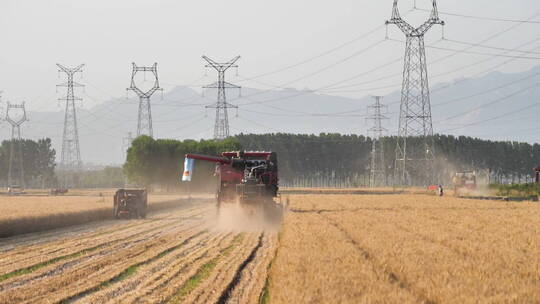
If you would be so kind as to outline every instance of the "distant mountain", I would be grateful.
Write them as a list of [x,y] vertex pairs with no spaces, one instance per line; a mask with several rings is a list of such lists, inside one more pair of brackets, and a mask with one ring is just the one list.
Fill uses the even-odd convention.
[[[526,72],[507,74],[496,72],[477,78],[463,78],[450,83],[433,84],[431,98],[435,133],[440,133],[533,142],[539,142],[537,116],[540,112],[540,85],[540,65]],[[228,91],[228,99],[231,103],[240,105],[237,118],[235,108],[229,111],[231,134],[246,133],[273,133],[277,132],[300,133],[315,133],[328,132],[366,134],[369,125],[365,120],[366,106],[372,103],[372,98],[368,96],[356,99],[321,94],[305,90],[288,89],[267,91],[244,87],[241,99],[233,89]],[[123,139],[129,131],[135,135],[137,123],[138,100],[120,98],[106,101],[89,109],[78,109],[79,131],[83,161],[96,164],[118,164],[123,162]],[[152,110],[154,133],[157,138],[199,139],[212,137],[213,131],[214,109],[207,109],[205,118],[205,106],[215,102],[215,91],[206,91],[204,97],[189,87],[178,86],[165,93],[162,101],[159,97],[153,98]],[[23,128],[23,135],[28,138],[51,137],[60,160],[61,143],[64,113],[60,112],[28,112],[29,121]],[[400,92],[396,91],[385,97],[384,102],[389,104],[386,126],[391,134],[396,134],[399,108]],[[2,139],[10,136],[8,128],[4,127],[1,132]],[[474,124],[480,121],[485,123]]]

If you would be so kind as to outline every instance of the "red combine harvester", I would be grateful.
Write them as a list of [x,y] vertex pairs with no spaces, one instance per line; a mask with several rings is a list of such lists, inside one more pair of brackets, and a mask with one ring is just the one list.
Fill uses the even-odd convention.
[[463,172],[456,172],[453,178],[453,184],[455,192],[455,194],[459,194],[461,192],[468,192],[473,191],[477,189],[476,172],[474,171],[465,171]]
[[[186,159],[207,161],[216,163],[216,173],[219,177],[220,181],[220,186],[217,195],[218,209],[224,203],[238,202],[242,205],[250,205],[266,207],[276,205],[273,199],[278,196],[278,169],[277,154],[273,152],[247,151],[242,151],[238,152],[224,152],[218,157],[194,154],[186,154]],[[192,173],[190,168],[186,168],[184,175]]]

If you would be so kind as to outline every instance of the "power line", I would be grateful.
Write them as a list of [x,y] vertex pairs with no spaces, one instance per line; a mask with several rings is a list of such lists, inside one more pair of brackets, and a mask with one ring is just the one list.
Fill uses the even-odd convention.
[[[433,46],[427,46],[427,48],[435,49],[445,51],[457,52],[465,54],[479,55],[495,57],[513,58],[518,59],[540,60],[540,57],[519,56],[515,55],[508,55],[489,53],[472,51],[460,50],[453,49]],[[397,41],[401,42],[403,41],[395,40],[393,41]]]
[[441,132],[447,132],[456,130],[472,126],[481,124],[495,120],[518,113],[528,110],[535,107],[540,106],[540,102],[534,104],[526,106],[522,108],[509,112],[493,117],[483,120],[467,124],[465,124],[459,127],[444,130]]
[[465,100],[483,95],[494,92],[495,91],[512,85],[526,80],[529,80],[534,77],[540,75],[540,72],[532,75],[527,75],[527,76],[511,82],[495,87],[473,94],[457,98],[452,99],[442,102],[434,104],[433,103],[433,107],[446,105],[452,103]]
[[[314,76],[330,69],[336,66],[352,59],[373,49],[377,46],[385,42],[385,40],[380,40],[370,45],[365,48],[354,53],[346,57],[332,63],[326,66],[308,74],[302,76],[290,81],[281,84],[277,86],[273,86],[273,88],[283,88],[289,85],[305,79]],[[273,89],[266,89],[268,90],[263,90],[256,93],[250,94],[246,96],[243,96],[240,98],[251,97],[267,93],[273,91]],[[241,104],[244,105],[246,104]]]
[[339,45],[338,46],[323,52],[315,56],[311,57],[307,59],[291,65],[272,71],[261,74],[254,76],[246,78],[252,80],[266,76],[274,74],[287,70],[303,65],[341,49],[362,39],[367,37],[372,34],[382,29],[384,25],[380,25],[365,33],[349,41]]
[[[462,14],[447,12],[439,11],[439,15],[440,14],[451,16],[474,19],[483,20],[493,21],[504,22],[519,23],[523,23],[540,24],[540,21],[536,21],[527,19],[525,20],[515,19],[501,18],[487,17],[471,15]],[[420,8],[416,8],[417,10],[424,11],[430,11],[425,9]]]
[[[461,50],[453,50],[453,53],[442,57],[430,62],[429,64],[436,64],[448,59],[464,51],[466,51],[476,46],[500,36],[512,30],[521,25],[521,23],[519,24],[513,25],[501,31],[495,33],[482,40],[478,43],[474,45],[465,48]],[[402,60],[402,57],[396,59],[382,65],[340,81],[312,90],[318,92],[327,90],[338,85],[371,73],[385,67],[395,63]],[[306,94],[308,92],[300,92],[300,93],[293,95],[281,98],[273,98],[268,100],[262,101],[250,102],[241,104],[241,106],[267,103],[281,100],[288,99]],[[467,68],[476,64],[474,64],[455,69],[450,72],[443,73],[432,76],[437,77],[458,71],[462,69]],[[389,78],[399,75],[398,73],[394,74],[388,75],[388,79]],[[531,18],[536,16],[539,14],[534,14]],[[393,102],[388,104],[394,104],[398,102]],[[513,60],[518,58],[512,57]],[[487,61],[480,61],[479,63]],[[339,88],[346,87],[343,86]],[[437,90],[441,90],[440,88]],[[266,90],[269,92],[270,90]]]
[[500,102],[522,93],[531,89],[539,86],[540,82],[537,82],[530,86],[524,88],[520,88],[520,89],[512,93],[500,98],[498,98],[490,102],[486,103],[483,104],[479,106],[469,110],[446,118],[438,121],[435,123],[439,123],[454,119],[465,115],[486,107]]
[[491,49],[504,51],[521,53],[526,54],[533,54],[540,55],[540,52],[530,51],[521,50],[517,49],[513,49],[498,47],[489,46],[480,44],[478,44],[467,42],[451,39],[445,38],[444,41],[447,41],[459,44],[473,46],[481,48]]

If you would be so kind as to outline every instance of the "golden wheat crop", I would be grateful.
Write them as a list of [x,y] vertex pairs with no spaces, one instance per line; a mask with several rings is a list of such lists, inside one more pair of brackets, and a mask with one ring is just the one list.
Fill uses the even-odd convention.
[[369,195],[363,196],[341,195],[305,195],[290,197],[290,211],[286,217],[277,254],[270,271],[270,282],[268,292],[270,303],[373,303],[380,302],[403,303],[476,303],[480,302],[503,303],[531,303],[540,301],[540,235],[537,231],[540,224],[540,206],[536,203],[510,203],[418,195]]

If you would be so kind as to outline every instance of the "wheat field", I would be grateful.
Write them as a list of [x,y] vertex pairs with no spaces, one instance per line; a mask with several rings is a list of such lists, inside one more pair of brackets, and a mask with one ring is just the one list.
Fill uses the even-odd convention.
[[269,303],[540,303],[540,206],[536,203],[510,203],[470,200],[422,195],[367,195],[363,196],[341,195],[299,195],[290,197],[290,210],[287,214],[279,240],[278,252],[271,266],[268,293]]
[[[152,210],[145,220],[103,220],[51,230],[0,239],[0,303],[291,303],[540,303],[540,236],[538,229],[540,222],[540,205],[536,203],[511,203],[419,195],[328,195],[290,195],[284,199],[288,207],[279,229],[244,227],[232,227],[242,222],[235,213],[222,224],[216,216],[215,202],[211,199],[197,198],[190,202],[182,200],[176,202],[176,207]],[[153,206],[163,206],[169,198],[164,196],[153,201]],[[96,196],[87,198],[88,207],[108,202],[96,202]]]

